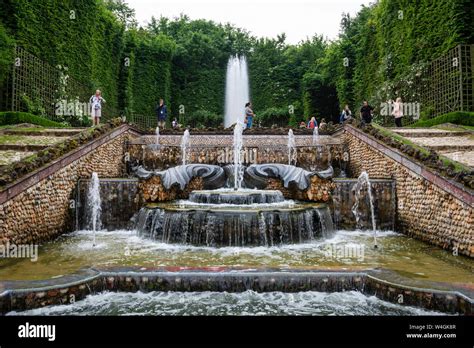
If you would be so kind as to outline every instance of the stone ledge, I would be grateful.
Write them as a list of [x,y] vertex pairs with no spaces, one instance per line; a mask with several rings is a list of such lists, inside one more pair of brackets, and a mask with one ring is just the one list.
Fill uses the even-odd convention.
[[447,179],[443,177],[422,165],[416,162],[404,154],[395,149],[393,149],[350,125],[346,124],[344,130],[359,139],[406,168],[422,177],[446,192],[454,196],[463,202],[474,208],[474,192],[470,190],[462,185]]
[[221,291],[238,292],[253,290],[258,292],[279,291],[287,292],[314,291],[330,292],[359,291],[368,295],[372,295],[389,302],[398,303],[401,294],[404,304],[432,310],[469,315],[474,314],[474,299],[455,290],[451,291],[407,286],[380,279],[377,275],[381,271],[364,271],[360,272],[342,271],[316,271],[308,269],[283,270],[277,269],[265,269],[247,270],[215,267],[187,268],[175,267],[141,271],[135,268],[127,268],[107,270],[84,270],[77,274],[60,279],[41,281],[0,282],[0,289],[4,289],[0,295],[0,313],[4,314],[11,311],[20,311],[52,305],[67,304],[73,295],[74,301],[82,300],[88,295],[103,291],[131,292],[142,291],[179,291],[183,292],[204,291]]

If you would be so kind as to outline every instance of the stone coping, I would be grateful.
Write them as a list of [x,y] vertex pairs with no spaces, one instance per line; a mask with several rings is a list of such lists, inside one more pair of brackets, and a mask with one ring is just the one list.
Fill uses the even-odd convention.
[[344,130],[367,144],[406,168],[412,172],[422,177],[446,192],[454,196],[463,202],[474,208],[474,191],[471,190],[458,183],[443,177],[397,150],[392,148],[387,145],[368,135],[353,126],[346,124]]
[[[207,146],[213,147],[232,146],[233,142],[233,135],[222,135],[212,134],[208,135],[194,134],[190,134],[190,146],[202,147]],[[261,147],[268,147],[278,145],[287,147],[287,136],[279,135],[243,135],[243,147],[256,147],[257,145]],[[342,145],[342,140],[337,137],[326,135],[320,136],[320,144],[312,145],[312,135],[295,135],[296,146],[311,147],[330,145]],[[180,146],[182,137],[182,135],[160,135],[160,145],[165,146]],[[156,145],[156,136],[150,135],[145,135],[129,143],[129,145]],[[254,143],[258,141],[258,145]]]
[[420,307],[425,309],[467,315],[474,314],[474,299],[456,290],[443,290],[402,285],[381,278],[384,270],[350,271],[317,271],[309,269],[243,269],[220,267],[203,267],[199,268],[177,267],[169,267],[154,269],[124,268],[111,269],[88,269],[60,278],[36,281],[8,281],[0,282],[0,313],[4,314],[11,311],[19,311],[53,305],[64,304],[83,299],[88,295],[104,291],[127,292],[146,291],[173,291],[186,292],[217,291],[240,292],[251,290],[259,292],[280,291],[286,292],[317,291],[328,292],[359,291],[367,295],[373,295],[383,300],[394,303],[405,305]]
[[92,141],[77,148],[59,158],[36,170],[24,176],[17,181],[6,186],[0,193],[0,205],[11,199],[30,187],[45,179],[52,174],[91,152],[120,135],[126,132],[131,131],[139,135],[141,134],[128,124],[123,124],[118,127]]

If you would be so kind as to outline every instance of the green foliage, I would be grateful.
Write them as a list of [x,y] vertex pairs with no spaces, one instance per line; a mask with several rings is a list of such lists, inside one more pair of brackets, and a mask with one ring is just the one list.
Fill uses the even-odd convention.
[[474,112],[453,112],[435,117],[431,119],[425,120],[421,120],[410,126],[411,127],[431,127],[437,125],[446,123],[450,123],[459,125],[474,126]]
[[124,86],[120,96],[121,100],[120,107],[128,112],[136,113],[154,117],[155,108],[160,98],[164,99],[166,103],[170,100],[171,92],[171,62],[176,46],[174,42],[168,37],[163,35],[152,35],[143,30],[132,30],[127,33],[126,38],[125,58],[127,59],[127,64],[122,65],[120,77],[121,85]]
[[[355,111],[365,98],[374,106],[399,96],[405,101],[417,101],[418,93],[413,87],[420,84],[419,75],[428,62],[460,43],[472,42],[473,34],[472,7],[467,0],[428,1],[380,0],[362,8],[355,17],[342,16],[340,37],[331,43],[319,35],[295,45],[286,44],[284,33],[273,39],[257,39],[242,29],[205,20],[192,20],[184,15],[172,20],[166,18],[152,19],[147,28],[137,28],[134,12],[123,0],[96,0],[92,1],[72,0],[3,0],[0,16],[0,85],[5,89],[4,79],[12,61],[12,49],[14,42],[54,66],[68,67],[67,74],[84,84],[83,89],[92,93],[97,88],[102,90],[110,110],[117,110],[126,115],[134,113],[152,117],[159,98],[164,98],[169,110],[169,118],[180,116],[179,112],[184,106],[184,116],[188,124],[219,125],[224,106],[226,69],[229,56],[240,54],[248,57],[251,98],[257,117],[265,124],[296,125],[312,116],[337,121],[342,105],[347,104]],[[24,100],[25,109],[36,114],[44,115],[44,106],[36,95],[27,95]],[[88,120],[79,118],[66,120],[72,124],[82,124]],[[68,92],[67,99],[87,98],[91,95],[72,95]],[[427,117],[433,112],[424,106],[423,114]],[[290,108],[295,108],[294,114],[287,113]]]
[[206,110],[198,110],[193,112],[189,120],[185,123],[193,128],[204,128],[204,127],[208,128],[210,127],[215,128],[223,126],[223,116]]
[[290,120],[290,116],[291,116],[287,107],[271,107],[261,112],[256,114],[256,117],[253,124],[259,125],[263,127],[271,127],[275,125],[280,126],[287,126]]
[[7,33],[4,27],[0,21],[0,85],[2,84],[6,77],[13,63],[13,49],[14,41]]
[[186,16],[182,16],[174,20],[163,18],[157,20],[153,18],[147,30],[153,35],[164,35],[170,37],[176,44],[176,49],[173,56],[171,68],[171,95],[169,99],[164,101],[170,106],[172,116],[178,117],[179,106],[183,104],[187,120],[191,118],[197,110],[206,110],[210,112],[219,114],[224,111],[225,80],[227,63],[229,56],[239,53],[245,53],[249,48],[249,36],[245,31],[239,30],[229,25],[223,26],[207,20],[191,20]]
[[28,113],[22,112],[0,112],[0,126],[6,125],[10,125],[24,123],[28,123],[37,125],[45,127],[64,127],[64,125],[60,123]]
[[[427,1],[381,0],[363,8],[354,18],[344,14],[341,24],[341,33],[339,39],[331,45],[324,60],[324,75],[332,78],[337,89],[338,100],[341,105],[348,104],[355,109],[365,98],[376,107],[381,103],[397,97],[414,102],[418,100],[418,90],[414,87],[423,83],[419,78],[420,73],[427,64],[460,43],[470,43],[472,39],[472,17],[466,14],[473,11],[466,0]],[[343,58],[348,58],[348,66],[343,65]]]
[[46,112],[41,100],[38,96],[36,96],[32,99],[26,95],[25,94],[21,96],[21,100],[24,105],[24,107],[28,113],[29,113],[43,117],[45,116]]

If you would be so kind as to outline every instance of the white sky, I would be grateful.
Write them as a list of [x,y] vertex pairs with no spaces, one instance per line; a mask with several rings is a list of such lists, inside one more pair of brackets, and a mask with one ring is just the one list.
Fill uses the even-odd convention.
[[256,36],[276,38],[278,34],[285,32],[287,37],[286,42],[294,44],[316,34],[321,34],[330,39],[335,39],[339,31],[341,16],[343,12],[349,12],[352,16],[360,10],[362,4],[368,5],[374,0],[228,0],[126,0],[130,7],[135,8],[137,21],[142,25],[148,23],[152,16],[158,18],[162,16],[170,18],[176,17],[183,13],[187,15],[192,19],[206,19],[221,23],[231,23],[239,27],[246,29]]

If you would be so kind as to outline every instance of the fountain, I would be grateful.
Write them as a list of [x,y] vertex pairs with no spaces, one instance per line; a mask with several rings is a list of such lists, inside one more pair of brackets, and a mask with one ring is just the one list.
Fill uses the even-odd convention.
[[183,135],[181,142],[181,149],[182,161],[182,165],[186,165],[187,150],[188,146],[189,148],[190,134],[188,129],[186,129]]
[[249,83],[247,61],[244,56],[234,56],[229,58],[227,67],[226,84],[225,107],[225,112],[224,125],[226,128],[231,126],[239,121],[243,123],[245,112],[245,105],[249,100]]
[[155,140],[156,146],[159,146],[160,144],[160,132],[159,127],[156,127],[155,132]]
[[101,206],[100,187],[100,183],[98,175],[96,172],[93,172],[92,175],[88,190],[88,205],[90,212],[90,225],[92,229],[93,233],[93,246],[97,245],[96,244],[96,231],[101,228]]
[[243,170],[241,152],[243,144],[243,138],[242,134],[243,130],[242,124],[238,121],[235,125],[234,129],[233,144],[233,149],[234,171],[234,190],[240,190],[243,177]]
[[364,186],[366,186],[368,194],[372,226],[374,244],[374,248],[377,248],[377,240],[376,225],[374,209],[374,203],[373,199],[371,183],[370,184],[369,176],[367,172],[363,171],[358,178],[358,180],[354,187],[356,201],[352,209],[352,211],[356,218],[356,223],[358,223],[360,219],[360,214],[358,210],[361,196],[361,192]]
[[318,128],[316,125],[313,130],[312,141],[313,145],[315,145],[319,144],[319,133]]
[[288,133],[288,145],[287,143],[288,149],[288,165],[292,165],[293,163],[296,167],[297,158],[296,145],[294,134],[292,129],[290,129]]

